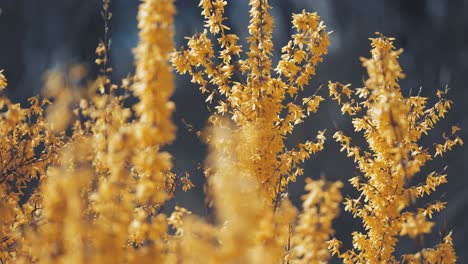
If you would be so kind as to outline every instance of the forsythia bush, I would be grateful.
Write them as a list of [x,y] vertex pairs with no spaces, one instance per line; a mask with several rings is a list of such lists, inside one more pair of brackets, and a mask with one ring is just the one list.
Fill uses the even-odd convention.
[[[359,176],[353,177],[349,181],[361,194],[358,198],[345,200],[345,210],[362,219],[366,233],[353,232],[353,249],[340,254],[339,247],[340,241],[334,239],[329,242],[330,249],[346,263],[393,263],[397,261],[393,253],[399,236],[408,236],[421,242],[423,235],[431,232],[434,223],[428,220],[435,213],[445,208],[445,202],[436,201],[421,208],[413,208],[416,199],[430,194],[440,185],[447,182],[446,175],[441,172],[432,172],[425,178],[425,182],[414,184],[411,180],[429,160],[450,150],[457,144],[462,145],[462,141],[455,133],[460,129],[454,125],[449,136],[444,136],[444,141],[440,144],[436,144],[434,149],[425,148],[418,144],[422,134],[426,134],[444,116],[451,105],[451,101],[445,98],[445,91],[437,91],[438,102],[431,108],[426,108],[427,98],[417,96],[403,97],[397,81],[404,76],[398,62],[398,56],[403,51],[394,49],[393,39],[380,36],[371,40],[372,44],[371,59],[361,59],[369,77],[365,82],[363,87],[352,91],[349,86],[338,83],[329,83],[330,96],[342,106],[341,111],[354,117],[352,122],[356,131],[363,131],[368,145],[367,151],[352,144],[351,138],[338,131],[333,137],[342,145],[342,151],[346,151],[349,157],[353,157],[363,177]],[[454,263],[456,258],[450,232],[440,244],[433,248],[423,249],[415,254],[402,256],[405,263]]]
[[[82,66],[72,66],[66,74],[52,73],[47,75],[45,94],[48,99],[30,98],[27,108],[13,103],[3,94],[8,81],[0,71],[0,196],[0,263],[327,263],[334,254],[345,263],[455,263],[456,257],[450,233],[437,246],[399,257],[394,254],[399,237],[407,236],[422,243],[422,236],[432,231],[432,214],[445,208],[445,202],[436,201],[420,208],[415,205],[415,199],[428,195],[448,180],[443,172],[432,172],[423,183],[415,184],[412,179],[428,161],[464,143],[455,133],[460,129],[454,125],[450,134],[432,150],[419,145],[418,141],[442,118],[451,106],[445,91],[437,92],[439,100],[431,109],[426,107],[427,99],[418,95],[405,98],[401,92],[397,81],[404,76],[397,60],[401,50],[394,50],[393,39],[380,36],[372,39],[372,58],[362,60],[369,76],[362,88],[352,90],[349,85],[329,83],[330,96],[341,105],[343,114],[350,115],[356,131],[364,131],[367,147],[354,146],[349,137],[338,131],[333,137],[356,163],[361,175],[348,180],[360,193],[359,197],[344,200],[345,210],[363,221],[364,232],[353,232],[353,249],[341,251],[341,242],[334,237],[333,221],[340,212],[342,182],[307,179],[301,209],[296,209],[289,200],[287,186],[303,173],[302,163],[324,148],[325,132],[320,130],[313,139],[288,148],[286,142],[296,126],[317,110],[323,98],[316,93],[308,98],[301,95],[330,46],[327,29],[316,13],[304,12],[292,15],[293,34],[275,67],[272,62],[273,46],[272,38],[273,20],[267,0],[249,0],[250,18],[246,50],[239,43],[239,39],[225,24],[225,0],[201,0],[200,5],[207,30],[188,38],[187,46],[174,50],[174,0],[142,0],[138,13],[139,43],[135,50],[135,74],[123,80],[120,86],[111,82],[108,54],[111,44],[109,38],[110,0],[103,0],[102,15],[105,26],[105,36],[96,49],[100,77],[81,88],[86,73]],[[163,148],[174,141],[176,128],[171,117],[176,105],[169,100],[175,88],[171,65],[182,74],[189,74],[215,108],[203,137],[210,150],[205,166],[207,197],[214,206],[215,218],[210,220],[193,215],[188,209],[176,206],[170,216],[164,215],[163,210],[178,188],[188,191],[194,186],[188,176],[177,176],[171,172],[174,157]]]

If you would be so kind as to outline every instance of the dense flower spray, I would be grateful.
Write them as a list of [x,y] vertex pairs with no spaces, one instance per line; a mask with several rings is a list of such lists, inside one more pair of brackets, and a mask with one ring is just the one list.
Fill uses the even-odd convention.
[[[47,174],[48,178],[41,187],[41,192],[46,194],[42,224],[36,229],[30,231],[28,237],[30,256],[29,261],[79,263],[109,263],[118,259],[124,262],[137,263],[149,261],[163,262],[169,259],[171,246],[169,230],[169,224],[177,226],[172,218],[168,219],[161,211],[161,207],[172,196],[175,186],[175,177],[170,171],[172,165],[170,154],[161,150],[164,145],[170,143],[175,138],[175,128],[171,120],[174,104],[168,100],[173,91],[173,82],[168,57],[172,48],[174,6],[173,1],[159,0],[150,0],[141,2],[138,16],[140,32],[140,42],[136,50],[136,73],[134,77],[125,79],[120,87],[111,83],[109,75],[112,71],[107,61],[110,42],[101,41],[96,50],[101,76],[85,90],[77,108],[73,110],[76,120],[72,127],[72,134],[63,149],[59,165],[49,168]],[[104,0],[102,14],[106,23],[111,18],[110,1]],[[126,101],[132,94],[139,100],[133,107],[129,107]],[[66,87],[56,87],[60,90]]]
[[287,259],[292,263],[324,263],[328,262],[330,255],[328,249],[324,246],[334,232],[332,225],[333,221],[338,215],[340,210],[339,205],[342,200],[341,190],[342,186],[342,182],[329,183],[323,179],[314,181],[306,178],[306,184],[305,189],[309,192],[302,197],[303,201],[303,212],[299,214],[297,223],[294,228],[294,232],[291,239],[291,252]]
[[[109,56],[111,45],[109,33],[111,14],[109,0],[102,0],[101,14],[104,21],[105,36],[96,49],[99,77],[93,82],[85,83],[86,71],[83,66],[71,66],[65,73],[53,72],[47,74],[45,94],[51,100],[31,98],[27,107],[12,103],[5,95],[7,80],[0,70],[0,263],[327,263],[332,252],[346,263],[396,263],[395,246],[399,237],[407,235],[419,241],[433,228],[432,215],[446,207],[444,202],[435,202],[416,209],[415,200],[432,192],[447,180],[443,171],[430,173],[422,183],[414,184],[415,176],[428,161],[463,143],[457,135],[457,126],[431,149],[417,143],[442,118],[451,106],[445,91],[437,92],[439,100],[433,107],[426,108],[427,99],[420,96],[403,97],[397,81],[404,76],[397,60],[401,51],[393,49],[393,40],[382,36],[372,39],[372,58],[362,60],[370,76],[363,87],[352,91],[349,85],[329,83],[330,94],[342,107],[342,112],[351,115],[356,131],[363,131],[369,147],[362,149],[351,143],[351,138],[338,131],[334,137],[350,157],[354,157],[362,176],[353,177],[349,182],[362,193],[357,199],[346,198],[345,209],[363,221],[365,232],[353,232],[353,249],[341,252],[340,241],[331,238],[334,233],[332,223],[339,213],[342,183],[307,179],[300,212],[288,200],[287,185],[303,173],[301,164],[324,147],[324,132],[318,132],[316,139],[288,148],[285,142],[296,126],[317,110],[323,98],[317,94],[304,98],[300,95],[315,72],[316,67],[326,53],[329,42],[325,27],[317,14],[305,12],[294,14],[292,24],[295,31],[275,68],[272,64],[273,43],[272,38],[273,20],[267,0],[251,0],[248,46],[245,52],[224,22],[224,8],[228,2],[220,0],[200,0],[207,30],[188,39],[188,48],[173,52],[175,0],[142,0],[139,7],[138,22],[140,42],[135,50],[136,75],[130,75],[119,85],[112,83]],[[207,102],[215,104],[216,113],[210,117],[209,127],[203,134],[210,150],[204,167],[207,180],[206,194],[213,209],[207,219],[198,216],[177,204],[168,217],[163,212],[172,210],[170,203],[178,186],[185,191],[193,187],[188,176],[176,176],[172,171],[172,155],[163,149],[174,140],[176,128],[171,119],[175,106],[170,98],[174,90],[170,59],[178,72],[190,74],[203,93],[208,93]],[[405,263],[454,263],[456,258],[450,232],[435,246],[401,257]]]
[[140,5],[138,17],[140,32],[140,42],[135,50],[136,64],[135,82],[132,87],[134,94],[141,100],[133,107],[139,119],[136,125],[136,130],[133,134],[137,137],[135,141],[140,150],[135,152],[133,162],[142,175],[141,184],[138,188],[138,198],[144,203],[162,203],[169,197],[164,197],[165,184],[174,184],[167,179],[174,177],[169,175],[172,164],[170,155],[166,152],[160,151],[161,146],[171,142],[175,137],[175,127],[171,119],[171,115],[175,108],[174,103],[169,100],[174,90],[172,70],[168,61],[170,53],[174,47],[173,43],[175,6],[172,0],[153,0],[151,1],[143,1]]
[[[285,140],[308,115],[316,112],[323,98],[317,95],[301,99],[300,93],[308,83],[323,55],[327,53],[329,41],[325,27],[316,13],[303,12],[293,15],[294,34],[286,46],[282,48],[282,56],[276,67],[272,65],[273,44],[272,40],[273,22],[268,1],[250,1],[250,20],[247,41],[249,48],[244,54],[237,35],[228,33],[229,29],[224,23],[224,8],[228,2],[219,0],[213,1],[201,0],[200,5],[207,30],[188,38],[188,46],[173,53],[172,63],[178,72],[191,75],[193,83],[200,85],[201,93],[208,93],[207,102],[217,101],[215,108],[216,112],[209,120],[213,128],[206,138],[211,148],[207,172],[210,196],[215,206],[218,225],[212,226],[199,220],[190,222],[181,243],[197,243],[190,236],[196,234],[197,238],[202,233],[196,229],[211,231],[203,235],[207,240],[216,239],[220,245],[197,244],[202,252],[216,252],[208,263],[230,262],[238,263],[280,262],[289,263],[319,263],[327,260],[329,255],[324,242],[334,233],[330,223],[337,216],[340,200],[339,183],[326,187],[325,181],[311,181],[306,189],[310,192],[304,199],[304,211],[296,218],[295,210],[288,201],[286,190],[289,182],[295,181],[296,177],[303,174],[301,164],[313,154],[323,149],[324,132],[319,132],[315,142],[309,141],[297,145],[290,149],[286,147]],[[215,45],[219,46],[219,54],[215,55]],[[210,35],[216,38],[217,44],[212,43]],[[226,121],[226,116],[230,117],[231,122]],[[223,231],[219,233],[220,224]],[[302,238],[308,242],[301,243]],[[189,258],[197,259],[196,255]]]
[[46,121],[43,112],[43,106],[49,102],[32,96],[28,101],[30,106],[25,108],[10,101],[5,95],[4,90],[7,85],[7,79],[0,70],[0,193],[0,219],[0,261],[4,263],[13,263],[18,255],[22,254],[22,243],[24,239],[24,230],[27,226],[36,224],[41,213],[42,207],[42,195],[36,190],[31,193],[23,192],[33,185],[44,180],[44,175],[48,166],[57,162],[57,155],[60,150],[62,134],[54,132]]
[[[405,77],[397,59],[403,50],[395,50],[392,39],[380,36],[371,39],[372,57],[368,59],[362,59],[363,65],[367,70],[369,78],[365,81],[364,87],[352,91],[347,84],[329,83],[330,96],[342,106],[341,111],[353,116],[353,124],[356,131],[363,131],[368,145],[367,151],[352,144],[351,138],[338,131],[333,137],[342,145],[342,151],[346,151],[349,157],[353,157],[362,175],[350,179],[351,184],[362,194],[356,199],[347,198],[345,210],[362,219],[365,229],[365,233],[353,232],[353,243],[354,249],[341,253],[339,249],[340,242],[334,239],[329,242],[330,249],[346,263],[394,263],[398,260],[393,254],[399,237],[407,235],[414,239],[431,232],[434,223],[430,221],[434,212],[439,212],[445,207],[445,203],[437,201],[421,208],[414,209],[416,199],[432,193],[440,185],[447,182],[445,173],[431,172],[422,183],[415,184],[412,180],[425,164],[434,157],[452,149],[456,145],[463,145],[462,141],[456,134],[458,127],[453,126],[450,135],[444,135],[442,144],[436,144],[434,149],[423,147],[418,142],[423,134],[427,133],[444,116],[451,105],[451,101],[445,98],[446,91],[439,91],[437,95],[439,99],[431,109],[426,107],[427,98],[419,96],[404,97],[398,84],[398,79]],[[413,255],[404,255],[403,260],[412,263],[455,263],[456,258],[451,240],[451,234],[447,234],[442,243],[431,249],[425,249]]]
[[[232,131],[246,134],[242,130],[255,131],[254,135],[246,139],[252,138],[252,143],[257,142],[238,160],[243,170],[256,177],[265,200],[276,208],[281,195],[285,190],[289,182],[295,181],[296,177],[303,174],[300,164],[310,157],[310,155],[322,150],[325,138],[323,132],[319,132],[315,142],[308,141],[289,149],[285,146],[285,138],[292,133],[295,126],[303,122],[306,116],[317,111],[319,105],[323,98],[317,95],[302,99],[298,94],[309,81],[322,57],[327,51],[329,40],[327,31],[317,14],[305,12],[293,15],[293,26],[296,32],[286,46],[282,48],[282,55],[277,67],[273,69],[272,61],[273,41],[272,43],[273,18],[269,12],[270,6],[266,0],[250,0],[250,22],[248,27],[249,35],[247,39],[250,48],[245,53],[245,57],[241,56],[242,48],[238,43],[238,35],[226,33],[229,29],[224,23],[224,8],[227,2],[220,0],[213,1],[203,0],[199,3],[208,29],[189,38],[187,47],[175,52],[172,59],[173,64],[177,71],[183,74],[187,73],[192,76],[192,82],[200,85],[201,92],[208,94],[207,102],[217,101],[216,109],[217,113],[210,118],[211,123],[217,125],[222,115],[229,115],[236,125]],[[215,37],[220,48],[219,54],[215,56],[214,45],[209,37],[210,34]]]
[[339,191],[341,187],[340,182],[330,184],[324,180],[315,181],[309,179],[306,188],[307,194],[303,196],[303,211],[299,214],[287,199],[283,200],[275,212],[270,207],[265,205],[262,199],[263,193],[258,190],[256,177],[239,168],[238,157],[245,155],[245,150],[252,146],[252,141],[246,141],[246,137],[251,137],[254,132],[248,131],[244,134],[232,133],[232,124],[224,124],[220,126],[214,126],[211,131],[210,152],[207,162],[211,172],[209,178],[213,202],[216,210],[215,223],[208,223],[204,220],[193,216],[185,218],[182,228],[184,235],[180,237],[178,257],[188,263],[296,263],[322,263],[328,260],[329,254],[325,243],[334,232],[331,226],[332,220],[338,215],[341,196]]

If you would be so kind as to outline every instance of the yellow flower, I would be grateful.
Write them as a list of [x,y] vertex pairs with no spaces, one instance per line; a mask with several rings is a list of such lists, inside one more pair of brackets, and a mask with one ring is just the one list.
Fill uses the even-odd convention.
[[0,92],[5,88],[7,87],[7,80],[5,76],[3,74],[3,70],[0,70]]
[[[336,132],[334,138],[342,146],[341,151],[346,151],[349,158],[353,157],[362,175],[353,178],[349,181],[361,194],[358,199],[346,199],[345,210],[350,212],[355,217],[362,219],[366,233],[353,233],[353,243],[354,249],[341,253],[337,242],[330,242],[331,251],[346,263],[370,263],[395,262],[397,257],[393,255],[399,236],[409,235],[412,239],[420,239],[423,235],[431,232],[434,224],[425,217],[432,218],[433,212],[440,212],[446,203],[436,202],[423,208],[412,209],[415,199],[432,193],[440,185],[446,182],[446,174],[432,173],[427,176],[425,183],[409,186],[412,179],[432,156],[418,142],[422,134],[430,130],[442,118],[451,105],[450,101],[442,97],[442,93],[438,93],[439,100],[432,108],[426,109],[427,99],[417,96],[407,98],[403,97],[398,82],[404,75],[398,62],[398,58],[402,51],[394,48],[393,39],[380,36],[371,39],[372,57],[368,59],[361,59],[369,75],[364,87],[352,91],[349,85],[329,82],[330,96],[342,106],[342,112],[354,117],[353,124],[356,131],[363,131],[369,151],[364,151],[351,143],[351,138],[346,136],[341,132]],[[443,143],[435,144],[435,156],[440,155],[463,143],[455,133],[459,130],[454,128],[450,137],[446,137]],[[443,256],[432,263],[453,263],[455,254],[450,244],[445,244],[450,250],[446,261]],[[417,260],[416,256],[425,257],[433,249],[426,249],[413,255],[402,256],[404,261]]]
[[[309,82],[311,76],[315,74],[315,68],[327,51],[329,40],[323,24],[316,13],[303,12],[292,16],[296,31],[291,40],[282,50],[283,55],[274,70],[272,63],[273,44],[272,40],[273,22],[268,1],[262,0],[249,1],[250,9],[249,36],[247,37],[248,51],[243,52],[242,48],[238,43],[239,37],[233,34],[227,34],[228,29],[224,24],[224,16],[225,1],[208,1],[202,0],[200,4],[208,30],[188,38],[187,47],[173,53],[172,64],[179,73],[192,75],[192,82],[200,85],[200,90],[207,94],[206,103],[218,102],[215,108],[219,115],[229,115],[236,125],[233,129],[233,133],[244,133],[254,127],[262,128],[251,135],[252,144],[261,144],[246,152],[239,162],[245,164],[241,167],[258,178],[265,202],[274,205],[274,200],[278,199],[290,181],[295,179],[299,166],[312,154],[322,149],[323,140],[319,139],[314,143],[300,144],[289,151],[285,146],[285,136],[293,132],[295,126],[303,122],[308,115],[316,112],[323,97],[317,96],[302,99],[302,104],[295,102],[294,98]],[[209,33],[213,35],[221,48],[216,56]],[[283,165],[282,160],[291,161]],[[220,64],[217,63],[217,57],[221,58]]]

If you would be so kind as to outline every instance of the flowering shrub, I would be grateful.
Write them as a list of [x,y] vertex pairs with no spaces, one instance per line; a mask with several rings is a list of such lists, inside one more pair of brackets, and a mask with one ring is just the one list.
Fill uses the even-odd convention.
[[[434,223],[429,221],[434,212],[438,212],[445,208],[446,203],[437,201],[420,208],[413,208],[416,199],[430,194],[440,185],[447,182],[446,174],[435,172],[430,173],[423,182],[415,185],[411,180],[429,160],[450,150],[456,145],[463,145],[462,141],[455,133],[460,129],[454,125],[449,136],[444,136],[444,141],[433,149],[423,147],[418,142],[423,134],[427,134],[446,113],[451,105],[451,101],[445,98],[446,91],[437,91],[439,101],[431,108],[427,108],[427,99],[418,95],[404,98],[397,80],[404,77],[397,58],[403,50],[395,50],[392,38],[380,36],[371,39],[372,50],[370,59],[362,59],[363,65],[367,70],[369,78],[365,81],[364,86],[353,91],[346,85],[338,83],[329,83],[330,96],[342,106],[341,111],[353,117],[353,124],[356,131],[362,131],[368,144],[368,152],[352,144],[351,138],[338,131],[334,136],[335,140],[341,144],[342,148],[356,162],[363,177],[357,176],[350,179],[350,183],[362,194],[356,199],[345,199],[345,210],[362,219],[366,233],[353,232],[353,249],[342,253],[338,250],[340,242],[334,239],[329,242],[330,249],[346,263],[355,263],[368,262],[372,263],[395,262],[394,249],[399,236],[405,236],[422,241],[422,236],[431,232]],[[424,249],[412,255],[403,256],[404,261],[410,263],[454,263],[456,259],[450,232],[440,244],[433,249]]]
[[[420,96],[403,97],[397,81],[404,76],[397,59],[401,51],[393,49],[393,39],[380,36],[372,40],[372,58],[362,60],[370,76],[362,88],[352,90],[349,85],[329,83],[330,96],[341,105],[343,114],[352,116],[356,131],[363,131],[369,148],[365,149],[352,144],[351,138],[338,131],[333,136],[356,162],[362,174],[349,180],[362,195],[344,200],[345,209],[364,222],[365,232],[353,232],[353,249],[340,251],[341,242],[334,238],[333,220],[339,215],[343,183],[307,178],[300,211],[288,199],[288,185],[303,174],[302,163],[324,148],[325,132],[320,130],[314,139],[288,148],[286,142],[296,126],[312,113],[316,113],[323,98],[316,93],[309,97],[301,96],[330,45],[325,25],[316,13],[304,12],[292,15],[293,34],[275,67],[272,62],[273,45],[272,36],[273,20],[267,0],[251,0],[248,46],[245,50],[238,43],[239,39],[225,24],[224,9],[228,2],[220,0],[201,0],[200,5],[207,30],[188,38],[187,46],[176,50],[173,43],[175,6],[173,0],[142,0],[138,13],[139,43],[135,50],[135,74],[124,79],[121,85],[113,84],[109,76],[112,71],[108,56],[111,43],[109,38],[110,0],[104,0],[101,12],[105,26],[105,36],[96,49],[99,77],[85,87],[79,87],[86,75],[82,66],[72,66],[66,74],[52,73],[47,75],[45,94],[49,99],[30,98],[28,108],[13,103],[2,94],[8,82],[0,71],[0,186],[2,198],[0,202],[0,261],[4,263],[327,263],[332,253],[347,263],[397,263],[400,258],[393,255],[398,238],[406,235],[419,241],[433,229],[432,214],[445,208],[445,203],[437,201],[422,208],[415,208],[415,199],[428,195],[448,180],[443,172],[427,175],[425,182],[415,185],[411,180],[428,161],[463,143],[456,134],[459,128],[454,125],[450,134],[432,150],[419,145],[418,141],[442,118],[451,106],[444,90],[437,93],[439,100],[432,108],[426,108],[427,99]],[[203,134],[210,151],[205,164],[207,195],[215,209],[214,219],[204,219],[177,205],[169,217],[162,212],[178,188],[188,191],[194,186],[188,176],[178,177],[171,171],[174,157],[163,148],[174,141],[176,128],[171,117],[176,105],[169,100],[174,90],[171,62],[177,72],[190,75],[216,110],[209,119],[209,126]],[[450,232],[438,246],[400,257],[403,263],[455,263],[456,259]],[[32,194],[23,193],[25,189],[33,189]]]
[[[207,102],[217,101],[216,112],[210,119],[212,125],[219,125],[222,116],[228,115],[234,121],[233,133],[250,131],[254,133],[246,137],[246,145],[238,148],[247,147],[242,156],[237,157],[239,166],[249,174],[255,175],[267,202],[271,201],[277,205],[279,197],[287,185],[304,171],[298,166],[315,153],[322,150],[325,138],[323,132],[319,132],[315,142],[309,141],[298,145],[291,149],[286,149],[285,138],[293,132],[294,127],[302,122],[310,114],[316,112],[323,98],[317,95],[300,100],[300,93],[315,73],[315,68],[327,51],[329,40],[325,27],[316,13],[303,12],[293,15],[293,26],[296,32],[286,46],[281,49],[283,55],[274,70],[272,63],[272,54],[273,46],[272,39],[273,21],[269,11],[268,1],[250,1],[250,13],[249,36],[247,40],[250,46],[244,57],[236,35],[226,33],[230,29],[223,24],[226,1],[200,1],[206,26],[209,30],[192,36],[188,41],[188,48],[183,48],[174,54],[172,60],[175,69],[183,74],[191,74],[193,83],[199,84],[202,93],[208,93]],[[214,51],[214,45],[209,37],[209,33],[216,37],[220,49],[217,56]]]

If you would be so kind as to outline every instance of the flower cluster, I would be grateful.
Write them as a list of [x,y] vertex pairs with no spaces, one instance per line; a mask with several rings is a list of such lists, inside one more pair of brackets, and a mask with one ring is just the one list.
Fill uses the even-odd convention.
[[[99,77],[91,82],[84,82],[87,72],[83,66],[71,66],[66,73],[52,72],[47,75],[45,93],[48,99],[30,98],[26,107],[11,102],[3,93],[8,81],[0,70],[0,263],[323,263],[327,263],[333,254],[347,263],[398,263],[395,247],[400,237],[407,236],[420,242],[433,228],[432,215],[444,209],[446,202],[436,201],[419,208],[415,201],[434,192],[448,178],[444,171],[429,173],[421,183],[414,183],[426,163],[463,143],[456,133],[460,130],[456,125],[432,147],[425,147],[418,143],[446,114],[453,103],[446,98],[447,90],[437,92],[438,101],[428,109],[427,98],[419,96],[403,97],[397,81],[404,76],[397,59],[402,50],[395,50],[392,39],[381,36],[372,39],[372,58],[362,60],[369,77],[362,88],[353,89],[340,83],[329,83],[330,96],[340,104],[343,113],[352,116],[355,130],[363,133],[367,143],[367,148],[358,147],[342,131],[333,134],[348,156],[353,158],[362,174],[348,180],[360,193],[359,197],[345,199],[345,210],[363,221],[365,231],[352,233],[354,249],[342,252],[340,241],[334,238],[333,220],[339,215],[343,183],[307,178],[300,211],[288,199],[287,185],[303,173],[302,163],[323,148],[325,138],[323,130],[318,132],[315,140],[288,147],[286,141],[298,124],[317,111],[323,98],[316,93],[306,99],[302,94],[326,52],[330,40],[318,14],[305,12],[293,15],[292,24],[295,31],[285,47],[276,67],[272,65],[273,44],[272,39],[273,20],[267,0],[250,0],[250,22],[248,28],[248,50],[244,51],[237,36],[224,24],[226,0],[201,0],[200,5],[207,30],[188,38],[187,48],[173,51],[175,0],[141,0],[138,13],[139,43],[135,50],[135,74],[127,76],[120,86],[112,82],[109,55],[110,46],[109,29],[111,0],[102,0],[102,14],[105,36],[96,49]],[[174,91],[171,63],[179,73],[188,73],[216,110],[204,135],[209,151],[205,166],[208,217],[203,218],[178,205],[172,209],[170,202],[177,188],[187,191],[194,187],[187,172],[177,176],[173,172],[172,155],[163,149],[175,139],[176,129],[171,117],[176,105],[170,99]],[[415,253],[401,256],[401,261],[407,263],[456,263],[451,231],[433,248],[421,248]]]
[[338,215],[340,210],[339,205],[342,200],[340,189],[344,186],[341,182],[329,183],[323,179],[315,181],[307,179],[305,189],[309,192],[302,197],[303,201],[303,211],[298,217],[298,222],[294,230],[291,243],[292,244],[291,263],[327,263],[330,255],[326,247],[324,246],[333,234],[332,222]]
[[17,104],[11,102],[5,95],[3,90],[7,87],[7,79],[0,70],[0,194],[0,215],[2,215],[0,225],[0,261],[5,262],[13,262],[18,254],[21,254],[21,244],[24,238],[24,230],[27,226],[36,224],[42,210],[41,201],[42,195],[36,190],[31,193],[27,191],[38,182],[42,182],[48,166],[56,162],[60,147],[63,134],[54,132],[46,121],[43,112],[43,107],[50,102],[34,97],[28,99],[29,107],[24,108]]
[[[18,260],[26,262],[43,262],[110,263],[117,259],[133,263],[150,260],[160,262],[169,261],[172,245],[169,224],[178,229],[182,214],[175,213],[170,219],[160,212],[164,203],[172,197],[176,183],[174,174],[170,171],[172,164],[170,154],[161,150],[164,145],[170,143],[175,138],[175,128],[171,120],[174,104],[168,100],[173,91],[172,74],[168,59],[169,53],[172,49],[174,2],[165,0],[150,0],[141,2],[139,14],[140,43],[136,49],[136,75],[124,80],[120,87],[112,83],[108,74],[112,71],[106,61],[110,43],[100,42],[96,50],[97,58],[96,63],[100,69],[100,77],[87,88],[77,87],[73,89],[84,91],[78,105],[73,110],[73,116],[65,126],[71,129],[71,136],[64,141],[58,163],[47,170],[47,179],[39,189],[44,196],[42,204],[44,209],[37,227],[26,232],[23,248],[28,254]],[[49,90],[68,90],[62,81],[53,81]],[[58,96],[53,104],[70,106],[67,97]],[[106,19],[110,19],[109,1],[103,1],[103,11]],[[132,95],[139,101],[130,107],[127,100]],[[57,74],[53,80],[73,79],[73,75],[62,78]],[[190,179],[184,178],[184,186],[191,186]],[[50,122],[54,124],[59,120],[51,118]],[[54,109],[62,112],[68,109]]]
[[[215,107],[218,112],[209,119],[215,125],[220,123],[220,116],[229,115],[236,125],[232,132],[245,133],[244,129],[252,132],[252,128],[262,128],[256,130],[252,138],[246,138],[252,143],[257,142],[257,145],[252,145],[238,161],[247,172],[256,177],[267,203],[278,205],[278,200],[290,181],[295,181],[297,175],[302,175],[301,163],[308,159],[310,155],[322,150],[325,138],[323,132],[319,132],[315,142],[309,141],[288,149],[285,144],[286,137],[293,132],[294,127],[303,122],[308,115],[316,112],[323,98],[316,94],[300,101],[299,93],[309,81],[322,57],[327,51],[329,40],[325,27],[316,13],[303,12],[293,15],[293,26],[296,32],[286,46],[282,48],[282,56],[274,70],[272,64],[273,44],[272,40],[273,20],[269,12],[270,6],[266,0],[250,0],[250,22],[248,28],[249,35],[247,39],[249,50],[243,53],[242,47],[238,43],[239,39],[236,35],[226,33],[230,29],[223,24],[226,1],[218,0],[214,1],[202,0],[200,4],[208,29],[189,38],[187,48],[182,48],[173,54],[172,62],[177,71],[183,74],[187,73],[192,76],[192,82],[198,84],[202,93],[208,93],[207,102],[218,101]],[[216,37],[219,53],[215,55],[215,45],[209,35]]]
[[[306,188],[310,193],[304,204],[304,212],[298,215],[288,200],[286,190],[289,183],[304,173],[300,165],[313,154],[322,150],[325,139],[324,132],[319,132],[315,142],[309,141],[297,145],[288,150],[284,141],[307,116],[317,111],[322,98],[316,94],[301,100],[300,94],[308,83],[323,55],[327,53],[329,41],[325,27],[317,14],[305,12],[293,15],[293,26],[296,32],[282,51],[283,55],[274,70],[272,64],[273,44],[272,40],[273,22],[268,1],[250,1],[250,20],[247,41],[249,49],[243,53],[238,36],[228,33],[229,29],[224,23],[224,9],[226,1],[203,1],[199,2],[208,29],[189,38],[187,46],[173,53],[172,63],[179,73],[192,75],[192,82],[198,84],[202,93],[208,93],[207,102],[217,101],[215,108],[216,112],[209,120],[212,127],[206,139],[211,148],[207,177],[210,197],[215,205],[217,225],[211,225],[198,219],[187,222],[182,243],[190,248],[194,247],[210,256],[203,260],[209,263],[219,263],[227,260],[242,263],[276,262],[293,263],[304,263],[326,261],[329,255],[325,243],[333,232],[331,225],[333,218],[337,216],[341,196],[338,190],[341,183],[331,184],[330,190],[324,181],[311,181]],[[196,263],[199,253],[187,252],[181,255]],[[207,238],[205,243],[198,242],[190,236]],[[319,186],[325,187],[323,192],[313,189]],[[217,43],[213,43],[210,34],[216,38]],[[213,240],[219,241],[217,246],[212,244]],[[230,116],[231,122],[226,121],[226,116]],[[305,253],[308,249],[315,253]]]
[[[436,145],[435,150],[420,145],[418,141],[443,117],[451,105],[451,101],[442,96],[447,92],[438,92],[439,101],[431,108],[426,107],[427,99],[418,95],[407,98],[403,96],[397,79],[405,77],[397,60],[402,50],[395,50],[392,39],[380,36],[371,39],[372,57],[368,59],[362,59],[363,65],[367,70],[369,78],[365,81],[364,86],[353,91],[346,85],[338,83],[329,83],[330,96],[342,106],[342,112],[352,116],[355,130],[363,133],[368,145],[368,151],[352,144],[351,138],[340,132],[335,133],[334,137],[349,157],[353,157],[362,175],[351,178],[350,183],[362,194],[357,198],[348,198],[345,202],[345,210],[351,212],[354,217],[362,218],[365,233],[353,232],[353,249],[342,253],[338,249],[340,242],[334,239],[329,244],[332,251],[347,263],[392,263],[397,261],[393,254],[399,237],[407,235],[412,238],[420,239],[423,235],[431,232],[434,223],[430,221],[434,212],[439,212],[445,207],[445,203],[437,201],[422,208],[415,208],[415,200],[434,192],[438,186],[446,182],[446,174],[434,172],[428,175],[422,183],[414,184],[413,178],[430,159],[451,149],[455,145],[463,145],[462,141],[456,134],[458,128],[453,126],[451,136],[444,136],[444,143]],[[417,257],[420,262],[437,263],[454,263],[456,259],[450,235],[434,249],[426,249],[413,255],[406,255],[404,259],[414,261]]]
[[[246,155],[244,151],[254,145],[246,140],[253,134],[255,130],[232,134],[233,125],[225,124],[221,126],[214,126],[211,131],[210,152],[206,165],[211,169],[209,180],[210,193],[215,207],[215,220],[213,224],[193,216],[184,219],[183,235],[180,239],[179,254],[180,258],[189,263],[222,263],[227,261],[238,263],[320,263],[329,259],[329,254],[325,243],[333,235],[332,220],[338,215],[341,198],[340,190],[341,186],[340,182],[330,184],[324,180],[314,180],[308,179],[306,189],[309,193],[303,197],[303,210],[299,215],[288,199],[284,199],[274,212],[264,203],[262,197],[263,193],[259,191],[257,178],[242,168],[242,164],[238,162],[239,157]],[[220,149],[220,144],[227,147]]]
[[175,6],[172,0],[142,1],[139,11],[138,17],[140,32],[140,42],[135,51],[136,65],[135,82],[132,87],[132,91],[140,100],[134,107],[135,113],[139,119],[132,134],[135,138],[135,143],[138,149],[132,159],[136,169],[140,172],[142,176],[140,184],[137,188],[137,196],[141,203],[162,203],[169,197],[164,197],[165,185],[173,185],[173,175],[169,175],[172,164],[170,155],[166,152],[161,151],[160,147],[171,142],[175,137],[175,127],[171,119],[171,115],[175,108],[174,103],[169,100],[174,90],[172,71],[168,61],[169,54],[174,47],[173,43]]

